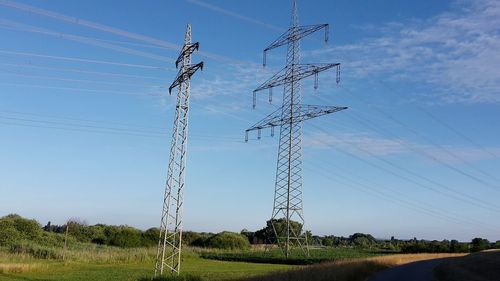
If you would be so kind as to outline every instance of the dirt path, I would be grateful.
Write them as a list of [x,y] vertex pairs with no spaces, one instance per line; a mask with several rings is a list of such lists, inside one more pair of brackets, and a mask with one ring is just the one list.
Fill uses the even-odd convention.
[[433,269],[447,258],[439,258],[441,259],[436,259],[420,261],[398,266],[384,270],[376,274],[376,275],[369,279],[369,281],[431,281],[435,281]]

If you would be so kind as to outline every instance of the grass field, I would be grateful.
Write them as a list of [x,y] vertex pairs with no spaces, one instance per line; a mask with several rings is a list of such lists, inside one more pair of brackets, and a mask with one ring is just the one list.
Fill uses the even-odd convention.
[[[21,280],[29,281],[33,280],[91,280],[102,281],[113,280],[134,281],[145,276],[151,276],[153,270],[155,249],[120,249],[106,247],[80,250],[73,250],[66,253],[67,261],[36,259],[29,255],[15,254],[9,254],[4,250],[0,250],[0,281]],[[219,261],[200,258],[198,254],[191,250],[186,250],[183,259],[183,271],[202,276],[206,281],[217,280],[232,280],[255,275],[261,275],[273,271],[293,268],[288,265],[264,264]]]
[[[182,267],[182,271],[200,276],[206,281],[219,280],[239,280],[252,278],[248,280],[306,280],[301,278],[308,276],[308,280],[359,280],[379,270],[395,265],[417,260],[445,256],[436,254],[404,255],[389,255],[377,256],[381,253],[346,248],[338,249],[319,249],[311,251],[311,257],[318,259],[328,258],[336,261],[309,266],[224,261],[201,258],[205,254],[234,256],[245,257],[263,257],[263,250],[258,250],[243,252],[197,249],[188,249],[184,251]],[[155,249],[151,248],[123,249],[111,247],[88,246],[70,250],[65,253],[66,260],[54,259],[39,259],[27,254],[16,254],[8,253],[8,249],[0,249],[0,281],[12,281],[17,280],[32,281],[69,280],[84,280],[109,281],[113,280],[134,281],[144,277],[152,277]],[[63,254],[58,252],[57,256]]]
[[[150,276],[153,270],[155,248],[122,249],[113,247],[102,247],[89,245],[70,250],[65,253],[66,260],[62,261],[58,259],[38,259],[29,254],[16,254],[8,253],[8,249],[0,249],[0,281],[15,280],[110,280],[125,280],[134,281],[141,277]],[[299,268],[299,266],[281,264],[283,261],[278,252],[271,251],[271,255],[265,255],[262,249],[242,252],[191,248],[184,251],[183,256],[182,271],[201,276],[207,281],[216,280],[234,280],[256,276],[261,276],[276,271],[281,271]],[[353,249],[311,250],[311,256],[313,261],[328,260],[335,260],[373,256],[377,253]],[[248,259],[265,259],[269,261],[276,259],[273,263],[266,263],[262,260],[258,262],[226,261],[202,258],[203,255],[212,255],[228,257],[237,257],[241,260]],[[291,259],[291,263],[303,264],[302,258],[298,257]],[[55,256],[62,256],[61,250],[55,250]]]
[[285,259],[280,249],[271,249],[270,251],[266,252],[262,249],[250,251],[217,251],[209,250],[200,252],[200,256],[204,258],[225,261],[234,261],[258,263],[289,264],[292,265],[304,265],[348,259],[361,258],[384,255],[389,254],[393,254],[394,252],[367,249],[347,248],[319,248],[317,249],[310,249],[309,253],[309,257],[305,257],[303,252],[298,249],[292,253],[291,257]]

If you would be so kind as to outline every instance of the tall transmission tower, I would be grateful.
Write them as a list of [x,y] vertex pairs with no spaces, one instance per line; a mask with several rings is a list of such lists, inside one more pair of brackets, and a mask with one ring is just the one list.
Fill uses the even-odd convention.
[[179,89],[177,96],[169,163],[163,205],[160,228],[160,234],[156,259],[155,270],[155,276],[162,275],[166,269],[172,273],[179,274],[181,262],[182,230],[182,217],[183,195],[185,183],[186,161],[186,153],[188,134],[188,121],[190,90],[190,77],[199,69],[203,69],[203,62],[192,64],[191,59],[191,54],[199,48],[199,42],[191,43],[191,25],[188,23],[183,47],[175,64],[179,71],[174,81],[169,88],[169,95],[175,87]]
[[[297,1],[293,0],[291,27],[270,45],[264,49],[263,65],[266,66],[266,53],[271,50],[282,46],[287,45],[287,51],[286,66],[280,71],[253,91],[253,107],[256,107],[256,93],[263,90],[269,90],[269,102],[272,102],[272,88],[279,86],[284,86],[282,106],[248,129],[245,138],[248,142],[248,132],[256,130],[260,140],[262,128],[271,128],[271,135],[274,136],[274,127],[280,126],[280,133],[275,186],[274,203],[271,220],[277,243],[286,257],[290,256],[292,247],[300,248],[305,256],[309,255],[306,235],[302,234],[305,220],[304,219],[302,197],[302,121],[343,110],[348,107],[309,105],[302,105],[301,80],[307,77],[314,76],[314,88],[318,88],[318,73],[331,68],[336,68],[336,83],[340,81],[340,63],[300,64],[300,40],[305,37],[320,30],[325,29],[325,42],[328,42],[328,24],[322,24],[302,26],[298,25]],[[298,227],[294,222],[298,222],[303,227]]]

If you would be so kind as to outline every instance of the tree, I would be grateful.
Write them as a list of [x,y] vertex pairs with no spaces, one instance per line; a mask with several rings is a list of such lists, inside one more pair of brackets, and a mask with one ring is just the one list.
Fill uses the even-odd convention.
[[127,248],[138,247],[142,246],[142,232],[134,228],[125,226],[118,227],[118,229],[110,239],[109,242],[110,245],[115,246]]
[[488,249],[490,248],[490,242],[486,239],[478,238],[474,238],[471,243],[471,250],[472,252],[476,252]]
[[[260,240],[264,243],[276,243],[277,239],[276,234],[280,237],[287,237],[287,226],[285,217],[280,219],[271,219],[266,222],[266,226],[262,229],[255,232],[255,237]],[[291,229],[298,235],[302,234],[302,224],[298,222],[294,221],[290,221]],[[273,227],[274,224],[274,229]]]
[[322,245],[325,246],[330,247],[334,246],[334,240],[332,236],[324,236],[322,240]]
[[369,234],[360,233],[356,233],[350,236],[350,242],[356,246],[359,247],[368,247],[372,245],[377,243],[376,239],[371,235]]
[[212,236],[208,239],[207,243],[208,247],[222,249],[236,249],[245,250],[250,248],[250,244],[248,240],[244,235],[237,233],[225,231]]

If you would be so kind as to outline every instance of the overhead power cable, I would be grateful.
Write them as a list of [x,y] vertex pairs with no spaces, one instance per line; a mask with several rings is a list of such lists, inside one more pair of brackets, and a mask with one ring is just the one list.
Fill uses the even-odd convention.
[[170,63],[174,61],[173,59],[158,55],[146,52],[128,48],[97,40],[90,37],[79,36],[70,34],[53,31],[45,28],[41,28],[12,21],[3,19],[0,19],[0,24],[16,27],[14,28],[24,31],[42,34],[86,44],[90,45],[104,48],[132,55],[139,56],[163,62],[167,62]]
[[[412,145],[406,142],[401,140],[389,132],[380,128],[375,127],[371,122],[365,119],[360,116],[356,116],[352,114],[346,114],[349,116],[360,124],[366,128],[370,129],[382,135],[384,131],[388,135],[392,136],[393,138],[392,140],[412,151],[417,155],[424,156],[429,159],[435,160],[434,156],[430,155],[423,149],[419,149]],[[471,200],[475,201],[482,204],[488,204],[488,203],[475,197],[468,194],[457,191],[453,189],[448,186],[427,177],[423,175],[412,172],[414,176],[427,182],[454,193],[458,195],[466,197]]]
[[16,83],[4,82],[0,82],[0,84],[5,85],[21,87],[43,88],[48,89],[63,90],[80,92],[99,93],[114,94],[118,95],[139,96],[161,96],[164,94],[154,94],[127,92],[122,91],[106,90],[95,89],[77,88],[68,87],[50,86],[40,85],[26,84]]
[[[364,159],[352,153],[342,150],[337,147],[335,147],[328,143],[323,141],[326,146],[333,148],[340,152],[358,160],[358,161],[362,162],[379,170],[381,170],[398,178],[411,183],[417,186],[439,194],[445,197],[453,198],[455,200],[463,203],[467,203],[474,206],[489,210],[489,211],[500,212],[500,211],[496,206],[492,206],[479,203],[472,200],[463,198],[452,193],[452,194],[447,193],[439,189],[428,186],[421,183],[407,176],[405,176],[395,172],[392,170],[378,164],[364,160]],[[408,169],[401,166],[397,165],[386,159],[378,157],[371,152],[367,150],[360,147],[352,142],[347,142],[351,145],[362,152],[394,168],[402,171],[413,176],[418,178],[422,177],[422,176]],[[313,123],[311,126],[324,133],[327,133],[321,127],[315,126]]]
[[53,70],[63,72],[71,72],[75,73],[95,75],[99,76],[112,77],[121,77],[131,79],[129,78],[144,79],[159,80],[163,81],[165,79],[158,77],[138,75],[134,75],[121,73],[108,72],[96,71],[92,71],[80,69],[61,67],[52,67],[37,65],[30,63],[0,63],[0,66],[6,66],[10,68],[13,67],[27,68],[45,70]]
[[65,78],[49,76],[34,75],[30,74],[18,73],[10,71],[6,71],[2,72],[0,69],[0,74],[12,76],[31,78],[46,80],[52,80],[70,82],[76,82],[96,84],[117,85],[124,86],[147,87],[160,89],[166,86],[154,85],[148,85],[133,83],[114,82],[94,80],[79,79]]
[[168,70],[167,68],[156,66],[139,64],[125,63],[116,62],[103,60],[90,59],[74,57],[40,54],[29,52],[23,52],[4,50],[0,50],[0,54],[6,54],[20,56],[25,56],[43,58],[61,60],[81,62],[99,64],[129,67],[146,69],[161,70]]
[[[410,209],[418,213],[432,217],[445,222],[451,222],[457,225],[477,228],[477,227],[493,229],[488,225],[482,222],[475,220],[470,220],[464,219],[458,215],[454,215],[452,216],[448,213],[419,205],[411,200],[403,199],[386,192],[382,192],[369,186],[353,182],[352,179],[345,177],[333,177],[331,171],[327,171],[319,165],[314,165],[314,169],[308,169],[311,171],[331,181],[338,183],[340,187],[348,186],[362,192],[379,198],[383,200],[397,204],[405,208]],[[313,165],[311,162],[309,165]],[[317,170],[319,167],[320,171]]]
[[[384,116],[388,119],[402,127],[410,131],[414,134],[441,150],[451,155],[455,155],[447,149],[431,140],[415,130],[374,105],[367,102],[362,98],[358,95],[356,95],[346,87],[342,86],[342,88],[351,93],[351,97],[353,97],[361,101],[370,107],[374,109],[379,113]],[[452,165],[437,158],[436,157],[436,161],[439,161],[443,165],[461,175],[479,183],[482,185],[494,190],[499,191],[499,187],[488,182],[459,168]],[[472,165],[468,164],[468,166],[472,166],[476,171],[481,171],[480,169]]]
[[[440,125],[456,135],[470,144],[476,147],[492,157],[500,161],[500,156],[494,153],[490,150],[486,148],[459,130],[455,128],[420,105],[416,103],[413,103],[412,106],[415,106],[418,110],[422,112],[429,118]],[[390,93],[394,98],[396,90],[383,81],[377,81],[384,87],[388,90],[387,93]]]
[[[0,0],[0,5],[2,5],[19,10],[39,15],[72,24],[83,26],[96,30],[140,41],[145,42],[177,51],[181,50],[182,46],[167,41],[154,38],[146,35],[135,33],[87,20],[77,18],[52,11],[13,1],[5,0]],[[200,51],[199,54],[202,56],[225,63],[244,65],[253,64],[252,62],[237,60],[224,56],[212,53]]]
[[[100,126],[84,124],[79,124],[64,122],[31,119],[25,118],[20,118],[4,116],[0,116],[0,123],[5,125],[29,127],[54,129],[70,131],[85,132],[95,133],[114,134],[119,134],[144,137],[164,138],[168,135],[166,132],[156,131],[149,131],[126,128],[104,126]],[[243,143],[241,138],[226,136],[202,135],[194,135],[195,138],[204,139],[208,139],[225,141]]]
[[[150,48],[164,50],[169,50],[171,49],[165,47],[149,44],[144,43],[140,43],[125,41],[106,39],[104,39],[95,37],[91,37],[85,36],[87,38],[98,41],[123,45],[127,45],[137,47]],[[0,26],[0,28],[3,28],[7,30],[18,31],[22,31],[24,30],[15,27],[4,25],[5,26]]]

